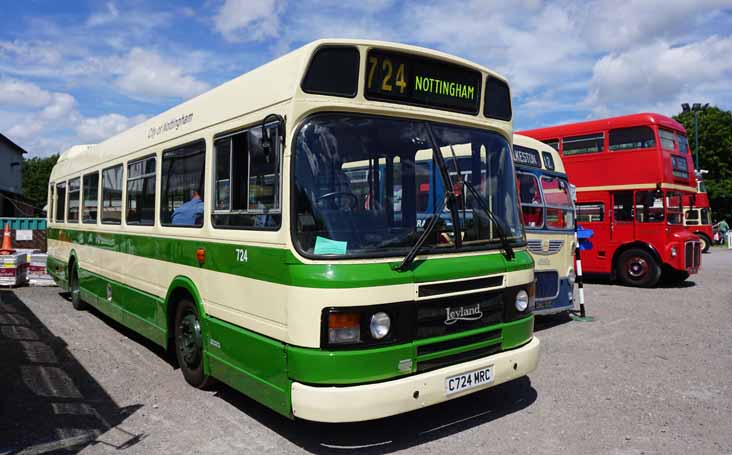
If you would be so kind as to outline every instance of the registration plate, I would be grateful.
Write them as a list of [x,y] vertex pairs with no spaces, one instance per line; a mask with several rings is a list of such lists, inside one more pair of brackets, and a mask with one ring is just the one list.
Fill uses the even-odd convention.
[[445,381],[445,391],[446,395],[450,395],[484,385],[492,383],[494,379],[493,370],[493,366],[489,366],[481,369],[449,377]]

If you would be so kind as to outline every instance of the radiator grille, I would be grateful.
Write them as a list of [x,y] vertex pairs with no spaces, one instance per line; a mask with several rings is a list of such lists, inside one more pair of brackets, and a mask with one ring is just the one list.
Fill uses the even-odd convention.
[[550,255],[558,253],[564,245],[564,240],[558,239],[554,240],[536,239],[529,239],[527,243],[528,245],[528,249],[531,253],[541,255]]
[[556,297],[558,295],[559,287],[559,281],[558,272],[554,271],[543,271],[535,273],[536,283],[536,299],[548,299]]

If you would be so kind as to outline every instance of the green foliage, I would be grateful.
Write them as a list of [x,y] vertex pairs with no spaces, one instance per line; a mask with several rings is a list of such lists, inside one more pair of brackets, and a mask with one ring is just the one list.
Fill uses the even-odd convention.
[[22,166],[22,189],[24,196],[30,200],[32,205],[39,209],[43,208],[47,202],[49,178],[53,167],[59,158],[58,154],[43,158],[36,157],[24,160]]
[[[699,155],[700,168],[709,171],[704,177],[710,200],[713,216],[717,220],[725,219],[732,220],[732,111],[724,111],[714,106],[698,113]],[[682,123],[687,131],[690,146],[695,152],[694,112],[682,112],[673,118]]]

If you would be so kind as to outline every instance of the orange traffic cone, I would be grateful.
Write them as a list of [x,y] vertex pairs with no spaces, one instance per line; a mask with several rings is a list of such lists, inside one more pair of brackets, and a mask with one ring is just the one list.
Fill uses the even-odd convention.
[[15,251],[12,247],[12,242],[9,223],[6,223],[4,232],[3,237],[2,246],[0,246],[0,255],[9,255],[15,253]]

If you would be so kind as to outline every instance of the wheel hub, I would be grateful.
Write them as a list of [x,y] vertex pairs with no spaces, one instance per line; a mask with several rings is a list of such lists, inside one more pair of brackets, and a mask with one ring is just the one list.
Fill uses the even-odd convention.
[[178,347],[182,358],[187,366],[196,368],[199,362],[201,347],[201,331],[200,324],[195,314],[187,313],[181,320],[179,328]]
[[627,268],[628,274],[631,278],[638,279],[642,278],[648,273],[649,267],[648,262],[644,258],[640,257],[633,257],[628,263]]

